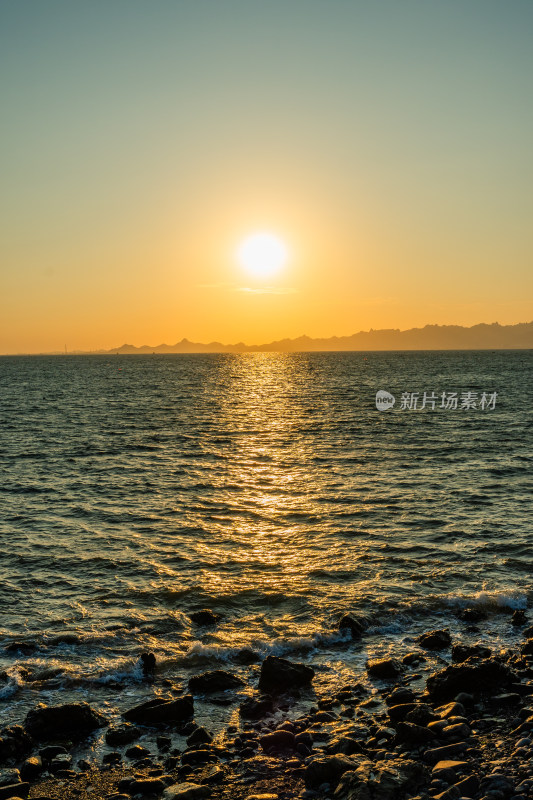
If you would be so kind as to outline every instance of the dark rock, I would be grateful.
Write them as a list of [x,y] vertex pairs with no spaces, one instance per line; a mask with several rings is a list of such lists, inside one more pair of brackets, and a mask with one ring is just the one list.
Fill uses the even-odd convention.
[[196,693],[209,693],[223,691],[230,689],[235,689],[244,685],[244,681],[236,676],[222,670],[213,670],[190,678],[188,684],[190,691]]
[[163,751],[167,751],[170,747],[172,743],[171,737],[167,736],[156,736],[156,743],[159,750]]
[[457,615],[461,620],[471,622],[478,622],[483,620],[487,618],[487,613],[483,610],[479,608],[472,607],[461,610]]
[[468,747],[467,742],[456,743],[447,745],[432,749],[426,751],[425,756],[430,762],[438,762],[442,760],[446,761],[450,759],[454,756],[463,753]]
[[308,764],[305,770],[304,777],[305,784],[308,789],[316,788],[325,783],[336,785],[345,772],[354,770],[358,765],[357,761],[348,758],[340,755],[331,755],[323,758],[319,758],[312,761]]
[[415,664],[415,665],[426,661],[426,657],[421,654],[416,652],[412,652],[405,655],[402,659],[402,664],[409,666]]
[[182,765],[197,765],[204,764],[218,760],[215,754],[208,749],[200,748],[202,749],[192,749],[184,752],[181,757],[181,761]]
[[23,758],[31,751],[33,743],[31,739],[21,725],[13,725],[1,729],[0,734],[0,763],[4,763],[7,760],[13,758],[19,760]]
[[351,634],[351,639],[356,639],[361,638],[364,628],[363,623],[349,615],[344,615],[341,619],[338,626],[341,631],[345,630],[349,630]]
[[407,714],[406,719],[409,722],[419,725],[426,726],[430,722],[438,719],[438,715],[436,715],[432,707],[427,704],[419,703]]
[[26,782],[19,782],[14,784],[2,786],[0,788],[0,800],[8,800],[8,798],[25,798],[28,796],[30,788],[30,784]]
[[212,735],[203,727],[199,727],[194,731],[193,731],[186,741],[188,746],[211,743],[213,739]]
[[237,652],[234,656],[232,660],[237,664],[242,665],[246,665],[257,662],[261,659],[255,652],[247,648],[243,648]]
[[386,680],[393,680],[401,673],[402,669],[400,662],[392,658],[380,659],[369,661],[367,665],[367,671],[369,676],[379,679]]
[[126,750],[125,755],[132,760],[137,761],[141,759],[145,758],[150,755],[150,751],[146,748],[140,745],[134,745]]
[[106,732],[105,739],[107,744],[112,747],[121,746],[132,742],[139,738],[141,731],[135,725],[124,724],[114,728],[110,729]]
[[492,654],[491,649],[479,644],[471,645],[457,644],[452,647],[452,660],[455,662],[463,662],[472,657],[479,658],[489,658]]
[[123,717],[129,721],[147,725],[176,722],[180,722],[192,717],[194,713],[194,706],[192,696],[188,695],[181,698],[173,699],[169,699],[157,698],[137,706],[123,713]]
[[140,658],[142,665],[142,669],[144,677],[153,677],[155,672],[156,662],[156,656],[152,653],[142,653]]
[[397,741],[418,744],[424,744],[435,739],[435,735],[429,728],[409,722],[399,722],[397,725]]
[[91,732],[108,724],[107,718],[93,709],[85,702],[79,702],[52,706],[39,705],[28,713],[25,719],[25,727],[28,733],[35,739],[40,740],[53,739],[65,736],[74,740],[80,740]]
[[522,701],[521,695],[517,693],[504,693],[495,695],[490,698],[490,703],[501,706],[513,706],[520,705]]
[[191,621],[199,625],[205,626],[210,625],[214,625],[220,620],[220,616],[208,609],[205,609],[193,612],[189,615]]
[[10,785],[12,784],[19,783],[21,779],[20,770],[14,768],[6,769],[0,769],[0,786]]
[[389,716],[392,721],[403,721],[406,717],[409,712],[416,708],[416,703],[404,703],[389,707],[388,712]]
[[282,692],[309,685],[315,674],[312,668],[302,664],[291,662],[285,659],[274,656],[268,656],[262,663],[258,689],[262,690],[276,692]]
[[468,663],[449,666],[429,677],[426,686],[431,699],[437,702],[449,700],[462,691],[476,693],[508,687],[516,678],[513,672],[505,665],[494,659],[487,659],[476,663]]
[[474,775],[465,778],[455,784],[455,788],[459,790],[459,794],[461,797],[474,798],[479,790],[479,782],[478,778]]
[[275,750],[294,749],[296,745],[295,737],[294,734],[286,730],[277,730],[261,736],[259,740],[262,748],[267,753],[271,750]]
[[515,610],[512,615],[511,622],[513,626],[520,626],[525,625],[528,621],[525,611],[521,610]]
[[385,704],[390,707],[398,705],[403,705],[413,703],[416,699],[416,695],[413,690],[405,687],[397,687],[385,697]]
[[54,758],[61,754],[66,754],[68,753],[67,749],[63,746],[59,745],[50,745],[43,748],[38,752],[43,761],[49,762]]
[[115,751],[105,754],[102,760],[102,764],[118,764],[121,760],[121,754]]
[[144,796],[149,795],[159,795],[167,788],[165,783],[160,779],[155,777],[149,778],[141,778],[134,780],[129,784],[128,793],[134,795],[140,795]]
[[438,650],[447,648],[451,643],[451,635],[447,629],[441,630],[434,630],[421,635],[418,639],[420,646],[429,650]]
[[533,626],[529,626],[528,628],[523,631],[523,634],[526,639],[529,638],[533,638]]
[[23,763],[20,769],[20,775],[23,781],[34,781],[39,777],[43,769],[43,765],[41,757],[37,756],[33,756],[26,759]]
[[8,644],[4,647],[4,651],[10,653],[19,653],[22,655],[29,655],[35,652],[39,648],[36,642],[29,641],[27,642],[12,642]]
[[61,753],[54,757],[49,764],[48,768],[50,772],[55,774],[63,770],[69,770],[71,766],[72,762],[72,756],[67,753]]
[[522,647],[521,651],[523,655],[529,655],[533,654],[533,638],[529,638]]
[[239,708],[239,714],[244,719],[257,720],[262,718],[267,714],[273,712],[274,705],[272,699],[268,698],[262,698],[258,699],[252,698],[248,698],[242,702]]
[[418,789],[428,781],[429,775],[427,769],[421,764],[413,760],[393,761],[380,761],[376,763],[366,760],[361,763],[357,764],[355,770],[346,772],[341,779],[334,796],[347,800],[397,800],[401,797],[413,797]]

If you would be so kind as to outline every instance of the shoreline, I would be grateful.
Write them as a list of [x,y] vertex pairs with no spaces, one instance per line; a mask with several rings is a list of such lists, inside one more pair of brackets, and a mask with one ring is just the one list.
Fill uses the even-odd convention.
[[[526,800],[533,792],[533,633],[523,612],[516,612],[513,621],[523,637],[519,646],[496,654],[483,645],[455,644],[446,630],[428,632],[417,638],[418,652],[406,652],[402,658],[383,658],[367,662],[365,678],[374,688],[355,682],[342,687],[333,695],[314,693],[312,667],[269,655],[261,664],[258,685],[245,687],[241,678],[223,670],[212,670],[192,678],[179,696],[158,697],[125,712],[119,725],[108,726],[108,720],[84,702],[50,707],[39,706],[27,715],[22,726],[9,726],[0,732],[0,798],[20,797],[32,800],[123,800],[133,797],[229,800],[244,800],[255,795],[271,795],[270,800],[326,800],[391,800],[416,797],[440,800]],[[196,701],[236,706],[229,725],[215,736],[193,720]],[[110,749],[97,766],[78,756],[92,734],[103,734]],[[424,689],[409,687],[421,677],[417,670],[425,651],[439,657],[441,668],[427,678]],[[365,638],[364,624],[348,615],[340,623],[356,639]],[[244,687],[253,693],[237,706],[236,691]],[[295,705],[308,710],[294,717]]]

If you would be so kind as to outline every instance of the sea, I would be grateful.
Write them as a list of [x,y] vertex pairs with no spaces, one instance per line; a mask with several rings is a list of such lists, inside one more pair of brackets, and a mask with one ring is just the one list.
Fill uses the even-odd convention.
[[[454,641],[482,642],[497,651],[519,642],[521,631],[511,623],[513,610],[529,610],[533,600],[532,496],[533,428],[533,352],[511,351],[383,352],[53,356],[4,357],[0,358],[0,609],[0,709],[3,724],[21,721],[32,706],[86,700],[113,719],[142,700],[185,692],[189,676],[213,669],[227,669],[246,680],[242,695],[253,693],[261,660],[271,653],[316,667],[315,698],[356,681],[368,682],[364,666],[369,658],[418,652],[417,636],[434,628],[449,628]],[[217,732],[239,713],[234,697],[198,700],[197,718]],[[450,661],[450,652],[431,654],[409,680],[423,684],[428,672]],[[344,613],[365,621],[365,635],[357,641],[337,626]],[[215,626],[196,625],[189,614],[207,608],[220,617]],[[156,656],[155,680],[145,679],[139,658],[144,651]],[[478,608],[483,618],[474,624],[459,618],[463,609]],[[377,391],[394,396],[385,410],[376,408]]]

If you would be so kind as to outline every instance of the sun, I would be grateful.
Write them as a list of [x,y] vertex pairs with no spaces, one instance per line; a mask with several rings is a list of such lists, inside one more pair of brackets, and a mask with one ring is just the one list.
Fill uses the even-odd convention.
[[258,232],[250,235],[244,239],[238,247],[237,256],[239,262],[250,275],[257,278],[268,278],[274,276],[286,264],[288,257],[288,252],[285,243],[276,235],[266,232]]

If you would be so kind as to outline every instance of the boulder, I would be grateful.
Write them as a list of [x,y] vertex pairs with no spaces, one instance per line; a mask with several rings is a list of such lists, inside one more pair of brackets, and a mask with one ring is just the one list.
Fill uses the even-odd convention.
[[318,758],[310,762],[307,766],[304,773],[304,778],[305,784],[308,789],[316,788],[324,783],[328,783],[333,786],[337,784],[341,777],[345,772],[353,770],[357,767],[358,763],[354,760],[341,755],[330,755],[323,758]]
[[339,631],[349,630],[351,635],[351,639],[356,639],[361,638],[362,634],[364,630],[364,626],[362,622],[347,614],[342,617],[339,623]]
[[273,711],[274,706],[271,698],[265,697],[267,698],[249,698],[243,701],[239,708],[239,714],[243,719],[256,720],[263,718],[266,714],[274,712]]
[[429,728],[409,722],[399,722],[396,729],[397,733],[396,740],[399,742],[413,744],[424,744],[435,739],[435,733]]
[[285,659],[274,656],[268,656],[262,663],[258,689],[262,690],[276,692],[283,692],[309,685],[315,674],[312,668],[302,664],[291,662]]
[[193,731],[187,739],[187,745],[190,747],[194,745],[211,743],[213,740],[213,736],[207,731],[205,727],[200,726]]
[[181,698],[171,699],[157,698],[134,707],[123,713],[123,717],[128,721],[146,725],[150,725],[164,723],[181,722],[191,718],[194,712],[193,696],[187,695]]
[[428,650],[440,650],[449,647],[451,643],[451,637],[450,632],[446,629],[441,630],[435,630],[422,634],[417,640],[421,647]]
[[141,733],[140,729],[133,725],[128,724],[124,724],[114,728],[110,729],[106,732],[105,739],[107,744],[112,747],[120,746],[131,743],[140,737]]
[[213,670],[190,678],[188,684],[189,690],[196,694],[211,693],[239,688],[244,685],[244,681],[236,676],[222,670]]
[[214,625],[220,620],[220,616],[216,614],[209,609],[203,609],[198,611],[192,612],[189,617],[193,623],[203,626]]
[[296,745],[295,737],[293,733],[287,730],[277,730],[261,736],[259,740],[262,748],[267,753],[271,750],[276,750],[295,749]]
[[521,626],[525,625],[528,621],[527,616],[524,610],[515,610],[512,615],[511,622],[513,626]]
[[426,684],[427,690],[432,700],[438,702],[445,702],[453,698],[460,692],[470,692],[475,693],[488,692],[507,687],[517,679],[516,675],[504,664],[494,659],[487,659],[474,663],[467,662],[463,664],[451,665],[429,677]]
[[163,793],[163,800],[199,800],[209,795],[211,790],[206,786],[188,782],[182,782],[184,783],[174,784],[167,788]]
[[393,680],[398,677],[402,670],[402,665],[397,659],[390,658],[369,661],[367,664],[367,672],[370,677],[385,680]]
[[405,687],[397,687],[385,697],[385,702],[388,707],[399,705],[414,703],[416,699],[416,694],[412,689]]
[[14,768],[8,769],[0,769],[0,786],[4,786],[13,784],[21,782],[21,775],[19,770]]
[[0,729],[0,764],[12,758],[19,760],[25,756],[31,751],[33,742],[22,726],[18,725],[14,725]]
[[342,777],[334,796],[340,800],[396,800],[400,797],[416,795],[418,789],[428,781],[429,775],[427,770],[421,763],[411,760],[373,762],[366,760],[356,766],[355,770],[346,772]]
[[139,778],[131,781],[129,789],[129,793],[133,795],[150,796],[159,795],[166,789],[166,784],[160,779],[156,777],[147,777],[143,778]]
[[91,732],[108,724],[107,718],[93,709],[85,701],[54,706],[39,705],[27,714],[24,724],[27,732],[36,740],[47,740],[65,737],[74,740],[80,740]]
[[406,717],[412,710],[416,708],[416,703],[404,703],[389,707],[388,712],[389,716],[392,721],[403,721]]
[[480,608],[473,607],[469,607],[462,610],[457,614],[458,618],[464,621],[469,622],[478,622],[483,620],[487,618],[487,614],[486,611]]
[[522,647],[521,651],[523,655],[529,655],[533,654],[533,638],[529,638]]
[[489,658],[492,654],[491,649],[479,644],[471,645],[457,644],[452,647],[452,660],[455,662],[463,662],[470,658]]
[[43,764],[40,756],[33,756],[26,759],[21,766],[20,773],[21,779],[25,781],[34,781],[39,777],[43,769]]

